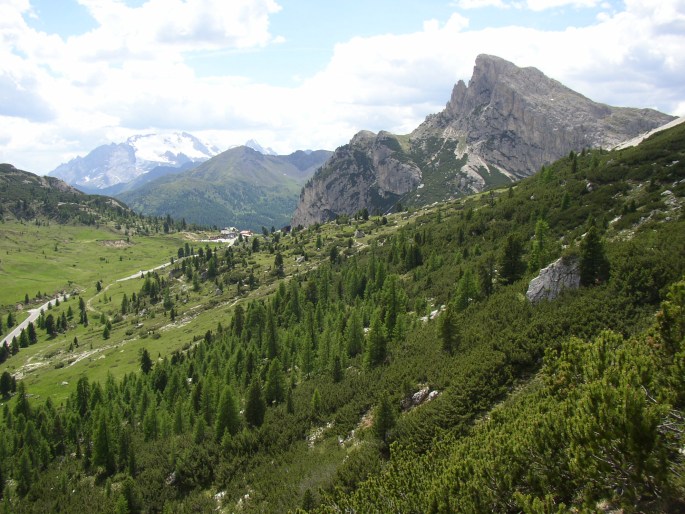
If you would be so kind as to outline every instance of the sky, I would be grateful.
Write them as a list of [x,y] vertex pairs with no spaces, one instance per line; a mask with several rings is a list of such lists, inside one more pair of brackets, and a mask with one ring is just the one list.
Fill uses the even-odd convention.
[[409,133],[430,114],[442,111],[457,80],[469,81],[477,54],[485,53],[499,56],[519,66],[532,66],[593,100],[617,106],[651,107],[673,115],[685,116],[685,0],[341,0],[334,2],[318,0],[0,0],[0,161],[40,175],[100,145],[121,142],[131,135],[158,132],[187,131],[223,149],[252,139],[283,154],[300,149],[336,149],[361,129]]

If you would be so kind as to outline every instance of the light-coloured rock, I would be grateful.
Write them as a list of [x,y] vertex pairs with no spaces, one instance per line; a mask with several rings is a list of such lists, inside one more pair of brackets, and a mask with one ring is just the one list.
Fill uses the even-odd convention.
[[383,212],[392,205],[404,194],[419,186],[421,179],[421,171],[415,163],[398,158],[402,153],[400,145],[395,136],[386,132],[374,133],[367,131],[361,131],[353,137],[349,144],[339,147],[302,190],[299,203],[291,222],[293,226],[305,226],[334,219],[339,214],[352,214],[366,207],[370,213]]
[[429,203],[441,198],[416,193],[430,171],[440,169],[444,174],[443,200],[455,195],[483,191],[489,184],[531,176],[543,166],[575,151],[597,147],[610,148],[625,140],[670,122],[673,117],[651,109],[619,108],[597,103],[553,80],[534,68],[522,68],[495,56],[479,55],[468,86],[461,80],[454,86],[450,100],[442,112],[431,115],[404,140],[383,131],[377,135],[367,131],[360,132],[346,145],[339,148],[303,189],[292,224],[305,226],[332,219],[339,214],[352,214],[365,207],[372,213],[386,210],[410,194],[418,201]]
[[578,261],[574,259],[569,259],[559,258],[548,266],[542,269],[538,275],[529,284],[526,296],[532,303],[536,303],[544,299],[553,300],[564,290],[578,288],[580,284],[580,274]]

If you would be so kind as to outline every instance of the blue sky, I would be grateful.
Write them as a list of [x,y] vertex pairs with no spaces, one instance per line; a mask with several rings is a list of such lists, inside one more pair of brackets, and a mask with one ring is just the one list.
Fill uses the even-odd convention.
[[252,138],[283,153],[302,148],[334,148],[345,143],[360,129],[408,132],[430,114],[443,108],[457,79],[468,82],[478,53],[496,54],[521,66],[533,66],[594,100],[616,105],[657,108],[672,114],[685,115],[685,0],[443,0],[351,0],[336,2],[300,0],[2,0],[0,7],[0,160],[40,174],[77,155],[83,155],[99,144],[121,141],[135,133],[188,130],[224,149]]

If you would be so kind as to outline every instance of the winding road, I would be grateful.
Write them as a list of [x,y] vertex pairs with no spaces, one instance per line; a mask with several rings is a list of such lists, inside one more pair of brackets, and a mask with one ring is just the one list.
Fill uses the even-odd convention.
[[[6,335],[0,344],[5,344],[10,345],[14,337],[19,339],[22,329],[27,329],[29,323],[35,321],[40,315],[41,310],[46,311],[50,306],[55,306],[56,297],[35,308],[28,310],[29,314],[29,317],[16,326],[10,333]],[[170,266],[171,262],[168,262],[146,271],[139,271],[129,276],[115,280],[118,282],[139,278],[143,274],[161,269]],[[58,296],[61,301],[65,297],[68,299],[70,295],[68,294]],[[87,307],[91,307],[89,303]],[[111,284],[107,286],[108,288]]]
[[[10,345],[14,337],[19,338],[22,330],[27,328],[30,322],[35,321],[40,315],[40,311],[46,311],[50,306],[54,306],[57,299],[57,297],[46,302],[40,306],[33,309],[28,310],[29,314],[28,318],[23,321],[18,325],[3,339],[2,344]],[[61,299],[65,298],[68,299],[70,295],[66,294],[59,297]]]

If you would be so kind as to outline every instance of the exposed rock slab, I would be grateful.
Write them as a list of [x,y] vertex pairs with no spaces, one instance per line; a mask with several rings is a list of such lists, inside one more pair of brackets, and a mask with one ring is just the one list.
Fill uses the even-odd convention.
[[548,266],[542,269],[538,275],[529,284],[526,296],[532,303],[536,303],[542,300],[552,300],[558,297],[562,291],[569,289],[577,289],[580,284],[580,273],[578,261],[574,259],[569,259],[559,258]]

